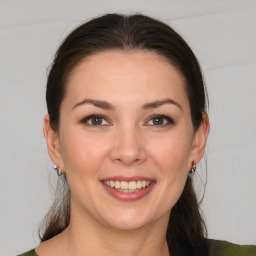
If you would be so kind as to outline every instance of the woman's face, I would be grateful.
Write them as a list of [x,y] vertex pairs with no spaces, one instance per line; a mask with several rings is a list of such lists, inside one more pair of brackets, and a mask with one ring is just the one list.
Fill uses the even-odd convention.
[[140,51],[126,52],[110,51],[96,54],[86,58],[74,69],[68,80],[66,94],[61,105],[60,124],[56,144],[60,154],[51,154],[53,161],[59,164],[66,174],[71,191],[71,214],[94,220],[106,226],[124,230],[135,229],[159,221],[168,221],[170,211],[182,193],[193,160],[198,162],[202,156],[203,152],[199,150],[200,135],[193,130],[188,99],[185,90],[184,80],[178,71],[163,58],[153,53]]

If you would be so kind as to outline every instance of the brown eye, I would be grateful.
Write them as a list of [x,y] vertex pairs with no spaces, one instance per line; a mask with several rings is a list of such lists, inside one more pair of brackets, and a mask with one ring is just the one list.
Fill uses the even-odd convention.
[[102,123],[102,117],[100,117],[94,116],[96,117],[92,117],[91,120],[91,124],[94,125],[101,125]]
[[166,126],[171,124],[175,124],[174,123],[173,119],[168,116],[162,115],[155,115],[153,116],[152,116],[150,120],[147,123],[147,125],[154,126],[159,126],[161,127]]
[[152,120],[154,125],[163,125],[164,123],[164,118],[162,117],[154,117]]
[[111,125],[106,119],[104,116],[98,115],[91,115],[87,117],[86,117],[80,121],[81,123],[91,126],[104,126]]

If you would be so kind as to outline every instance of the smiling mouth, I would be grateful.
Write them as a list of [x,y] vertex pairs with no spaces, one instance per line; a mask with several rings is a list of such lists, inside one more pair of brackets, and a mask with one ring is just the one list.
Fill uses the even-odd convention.
[[152,183],[151,181],[140,180],[138,181],[133,181],[127,182],[127,181],[109,180],[104,180],[103,183],[109,187],[113,188],[121,192],[127,193],[131,193],[140,191],[145,189],[149,187]]

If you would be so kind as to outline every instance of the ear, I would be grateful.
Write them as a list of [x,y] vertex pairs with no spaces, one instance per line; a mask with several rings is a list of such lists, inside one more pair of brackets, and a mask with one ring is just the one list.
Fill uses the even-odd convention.
[[190,163],[187,164],[189,165],[188,170],[192,169],[191,168],[193,160],[196,164],[201,160],[201,159],[203,156],[205,151],[206,143],[209,132],[210,127],[208,115],[207,114],[203,112],[202,115],[202,120],[200,126],[195,133],[192,145],[192,149],[190,155]]
[[51,159],[53,163],[57,165],[61,168],[63,167],[62,155],[61,152],[59,138],[58,134],[55,130],[54,131],[50,125],[50,119],[49,114],[47,114],[44,119],[44,125],[43,130],[44,136],[46,140],[48,152]]

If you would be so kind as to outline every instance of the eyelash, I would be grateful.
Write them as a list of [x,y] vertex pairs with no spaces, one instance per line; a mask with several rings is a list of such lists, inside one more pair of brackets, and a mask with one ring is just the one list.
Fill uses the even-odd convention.
[[88,124],[88,121],[93,118],[103,119],[104,120],[108,122],[109,124],[109,122],[105,116],[93,114],[94,115],[90,115],[86,117],[81,120],[81,123],[86,124],[90,126],[107,126],[105,125],[101,125],[103,124],[98,125]]
[[165,124],[157,125],[151,125],[154,126],[158,126],[162,127],[167,126],[173,124],[174,124],[174,120],[170,117],[165,115],[159,114],[154,114],[156,115],[152,115],[148,121],[146,122],[148,122],[154,119],[154,118],[158,118],[158,119],[162,118],[165,119],[166,123]]
[[[158,119],[162,118],[165,119],[165,123],[163,124],[157,125],[151,124],[147,126],[157,126],[162,127],[167,126],[173,124],[174,124],[174,120],[170,117],[165,115],[157,114],[155,114],[150,117],[146,123],[153,120],[154,118],[158,118]],[[105,116],[101,115],[94,114],[86,117],[81,120],[80,123],[85,124],[89,126],[108,126],[112,124],[98,124],[93,125],[92,123],[90,124],[87,122],[93,118],[97,118],[103,120],[104,120],[109,123],[109,122]]]

